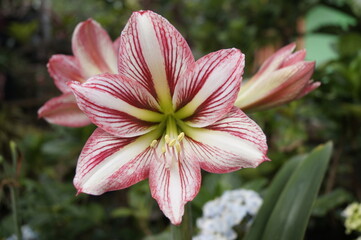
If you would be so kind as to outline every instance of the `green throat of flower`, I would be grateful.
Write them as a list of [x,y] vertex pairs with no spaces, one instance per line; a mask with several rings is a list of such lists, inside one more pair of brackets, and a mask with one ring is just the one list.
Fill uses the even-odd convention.
[[185,138],[185,134],[182,128],[186,124],[183,121],[176,119],[173,114],[168,114],[162,122],[158,126],[156,130],[154,130],[158,132],[158,138],[151,141],[150,146],[152,148],[155,150],[159,160],[164,160],[165,162],[166,168],[170,168],[173,164],[179,162],[181,155],[183,152],[183,139]]

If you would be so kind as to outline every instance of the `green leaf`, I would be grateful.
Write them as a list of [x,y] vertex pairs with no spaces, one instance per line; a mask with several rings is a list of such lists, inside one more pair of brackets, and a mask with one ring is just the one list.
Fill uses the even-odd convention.
[[171,239],[171,234],[169,230],[170,229],[166,229],[166,230],[158,234],[149,236],[147,236],[142,240],[167,240]]
[[9,35],[15,38],[23,43],[27,41],[29,41],[30,37],[35,33],[38,28],[38,22],[35,20],[32,21],[24,23],[11,22],[8,27],[8,31]]
[[317,199],[313,207],[312,214],[314,216],[323,217],[331,210],[343,204],[351,202],[353,199],[352,195],[347,191],[343,189],[335,189],[335,190],[331,192],[321,196]]
[[263,234],[263,240],[290,240],[302,240],[311,214],[312,206],[315,200],[325,174],[332,151],[332,143],[327,143],[326,145],[318,147],[310,153],[310,155],[304,159],[293,173],[279,197],[275,206],[272,206],[272,214],[271,214]]
[[318,147],[307,156],[301,156],[295,157],[290,160],[283,166],[270,185],[262,206],[258,213],[256,218],[244,240],[288,240],[290,239],[295,240],[302,239],[311,213],[312,204],[315,200],[327,167],[331,155],[332,145],[333,144],[329,143]]
[[356,19],[336,9],[321,5],[318,5],[310,10],[307,14],[306,18],[307,22],[306,23],[306,27],[307,31],[314,31],[321,27],[326,26],[333,25],[338,26],[344,29],[347,29],[350,25],[354,25],[356,23]]
[[268,182],[269,181],[265,178],[258,178],[254,180],[248,182],[241,186],[243,187],[241,188],[248,189],[258,192],[259,192],[263,189],[264,189]]
[[355,33],[347,33],[349,34],[345,34],[339,37],[336,47],[336,48],[338,52],[341,56],[348,56],[352,57],[358,54],[357,53],[361,48],[361,34]]
[[244,239],[245,240],[257,240],[261,239],[262,234],[264,230],[268,220],[272,212],[273,207],[277,202],[278,198],[282,191],[286,182],[287,182],[294,171],[300,163],[305,156],[298,156],[289,160],[281,169],[275,177],[267,192],[266,196],[262,205],[250,229]]
[[133,215],[133,213],[132,209],[124,207],[120,207],[115,209],[111,212],[111,216],[115,218],[123,217],[127,217]]

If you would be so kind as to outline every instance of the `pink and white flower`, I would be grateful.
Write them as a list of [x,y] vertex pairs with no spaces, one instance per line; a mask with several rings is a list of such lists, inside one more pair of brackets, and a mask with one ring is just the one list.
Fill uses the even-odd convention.
[[56,86],[63,94],[51,99],[44,104],[38,111],[38,116],[44,118],[49,122],[55,124],[72,127],[79,127],[87,125],[91,123],[87,116],[77,106],[75,98],[70,88],[67,83],[71,81],[76,81],[82,83],[86,81],[89,77],[102,73],[117,73],[117,57],[119,46],[119,39],[113,43],[105,30],[94,20],[90,19],[78,24],[74,31],[72,39],[72,48],[74,56],[58,54],[51,57],[48,63],[48,70],[53,79]]
[[118,74],[101,74],[90,78],[85,83],[75,82],[70,83],[80,108],[98,128],[88,140],[79,158],[74,183],[79,192],[96,195],[109,191],[122,189],[148,178],[152,195],[157,201],[161,209],[173,224],[180,224],[184,211],[184,205],[196,196],[201,184],[201,169],[215,173],[225,173],[248,167],[255,167],[268,159],[265,155],[267,151],[266,138],[261,129],[239,109],[234,106],[241,83],[244,64],[244,55],[237,49],[226,49],[211,53],[195,61],[187,43],[177,30],[165,19],[150,11],[134,12],[120,37],[120,48],[118,58]]
[[297,45],[293,43],[280,49],[265,61],[258,72],[248,81],[242,86],[238,95],[235,105],[245,111],[251,111],[268,109],[300,98],[317,88],[320,84],[320,82],[314,82],[310,79],[314,71],[315,63],[314,61],[304,61],[306,51],[302,50],[292,53]]

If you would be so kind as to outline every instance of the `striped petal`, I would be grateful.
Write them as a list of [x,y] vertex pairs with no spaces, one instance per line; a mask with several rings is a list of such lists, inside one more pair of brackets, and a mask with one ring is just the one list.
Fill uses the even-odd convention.
[[58,54],[59,55],[53,55],[50,59],[47,65],[48,70],[51,76],[54,80],[55,85],[59,88],[58,89],[64,93],[71,92],[71,90],[67,84],[67,82],[73,81],[77,81],[81,82],[85,80],[84,79],[81,73],[80,67],[76,60],[73,56],[70,56]]
[[297,95],[296,99],[297,99],[301,98],[317,88],[322,84],[319,82],[314,82],[311,80],[309,80],[307,84],[301,92]]
[[251,79],[255,79],[262,75],[266,75],[276,70],[281,67],[284,62],[286,58],[291,58],[285,62],[287,66],[287,62],[292,62],[292,58],[295,57],[294,60],[297,60],[299,56],[300,57],[302,56],[302,52],[297,54],[292,57],[289,57],[293,55],[291,54],[296,47],[296,43],[291,43],[281,48],[264,62],[257,73]]
[[109,72],[110,73],[117,73],[117,62],[116,53],[114,50],[113,44],[107,32],[95,21],[91,19],[87,20],[78,24],[74,31],[72,39],[72,48],[74,55],[77,59],[82,70],[82,73],[86,79],[87,78],[96,75],[96,74]]
[[72,92],[66,93],[58,97],[53,98],[46,102],[38,111],[38,117],[43,118],[50,123],[70,127],[80,127],[85,126],[90,124],[91,122],[87,116],[81,111],[77,105],[75,98]]
[[266,89],[264,86],[264,80],[269,82],[269,76],[278,70],[285,67],[290,66],[295,63],[302,61],[305,56],[306,52],[302,50],[292,54],[293,50],[297,47],[295,43],[290,44],[285,46],[277,51],[268,58],[266,60],[262,65],[255,75],[244,84],[242,86],[239,95],[239,99],[237,99],[235,105],[239,107],[244,106],[243,101],[248,101],[253,98],[254,93],[255,94],[259,95],[258,91],[265,91]]
[[196,66],[190,77],[178,84],[176,90],[173,100],[178,109],[181,108],[175,115],[181,119],[186,119],[190,126],[199,127],[207,126],[215,122],[229,112],[233,105],[239,91],[244,67],[244,55],[237,49],[225,49],[207,55],[196,62]]
[[193,153],[193,159],[199,161],[201,168],[207,171],[215,173],[225,173],[245,168],[252,168],[257,167],[261,162],[269,160],[266,156],[267,149],[266,138],[259,126],[249,118],[238,108],[234,107],[226,116],[212,125],[202,129],[188,127],[183,129],[186,134],[190,139],[186,142],[184,148]]
[[313,85],[313,83],[310,79],[314,70],[315,62],[306,62],[302,61],[276,71],[268,75],[268,77],[263,79],[264,81],[256,82],[249,91],[239,95],[241,96],[236,100],[242,105],[236,104],[245,110],[251,109],[258,110],[265,109],[279,105],[301,97],[319,86],[319,83]]
[[[149,182],[152,195],[157,201],[164,214],[170,219],[171,223],[176,225],[180,224],[184,213],[184,205],[189,201],[193,200],[199,191],[201,183],[201,170],[197,161],[193,161],[191,154],[184,152],[179,160],[175,162],[174,156],[163,154],[155,160],[151,162],[149,178]],[[166,163],[168,162],[172,163],[168,166]]]
[[119,137],[134,137],[148,132],[156,127],[155,122],[160,122],[164,116],[158,112],[159,107],[154,98],[140,85],[135,82],[116,74],[101,74],[88,79],[83,85],[76,82],[70,84],[76,97],[79,106],[94,124],[106,131]]
[[94,195],[99,195],[105,192],[126,188],[138,182],[147,178],[149,174],[149,164],[153,157],[153,149],[150,149],[149,145],[152,140],[158,136],[153,132],[137,138],[119,138],[104,131],[99,128],[97,128],[87,142],[79,158],[76,171],[76,175],[74,179],[74,184],[78,191]]
[[281,68],[287,67],[299,62],[304,61],[306,54],[306,50],[304,49],[302,49],[290,55],[285,59],[280,67]]
[[119,73],[138,82],[146,88],[153,96],[158,98],[161,104],[169,106],[174,89],[184,72],[194,64],[193,56],[188,45],[185,40],[177,30],[164,18],[150,11],[141,11],[133,13],[121,35],[121,39],[118,63],[118,69]]
[[[308,86],[311,77],[314,71],[315,62],[300,62],[287,68],[282,69],[274,73],[276,79],[284,78],[288,80],[285,81],[272,91],[270,92],[270,96],[277,93],[277,97],[278,101],[283,102],[283,99],[294,99],[302,90]],[[278,84],[276,83],[276,87]],[[273,81],[274,82],[278,81]]]

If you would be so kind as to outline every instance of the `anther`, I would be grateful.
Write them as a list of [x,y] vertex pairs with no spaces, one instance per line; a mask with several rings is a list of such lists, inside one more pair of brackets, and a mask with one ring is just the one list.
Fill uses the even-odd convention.
[[176,139],[172,139],[169,143],[168,145],[171,147],[172,147],[176,144],[177,140]]
[[177,139],[179,142],[183,140],[185,135],[184,132],[182,132],[178,135]]
[[155,146],[158,142],[157,140],[153,140],[150,145],[150,147],[154,148]]
[[170,140],[170,138],[168,134],[167,133],[164,137],[166,145],[167,144],[169,144]]

